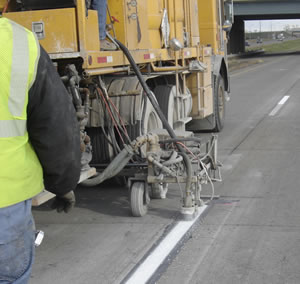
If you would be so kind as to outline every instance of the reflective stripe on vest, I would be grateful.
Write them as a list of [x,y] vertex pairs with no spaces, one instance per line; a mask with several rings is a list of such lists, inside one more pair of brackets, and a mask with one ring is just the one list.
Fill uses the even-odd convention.
[[0,124],[0,208],[12,205],[31,198],[43,189],[43,179],[42,168],[34,150],[30,144],[27,129],[27,115],[28,93],[31,86],[34,82],[36,74],[37,65],[39,58],[39,45],[33,33],[29,31],[17,24],[5,18],[0,18]]
[[23,110],[26,96],[27,88],[27,83],[28,77],[24,74],[28,74],[29,66],[29,57],[28,42],[28,38],[27,34],[14,24],[12,24],[13,45],[12,58],[11,75],[12,73],[10,85],[9,109],[12,115],[18,117],[22,115]]
[[0,138],[7,138],[11,137],[24,136],[26,133],[26,120],[0,120]]

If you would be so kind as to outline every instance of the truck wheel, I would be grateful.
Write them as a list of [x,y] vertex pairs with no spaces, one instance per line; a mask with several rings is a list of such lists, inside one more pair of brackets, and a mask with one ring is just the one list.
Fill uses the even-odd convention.
[[[143,127],[144,133],[141,130],[141,134],[146,134],[150,132],[155,129],[161,129],[162,127],[162,123],[159,117],[154,108],[149,100],[148,98],[146,107],[145,114],[143,122]],[[144,107],[143,105],[142,107]]]
[[212,130],[215,132],[220,132],[222,129],[224,125],[225,115],[225,86],[223,77],[219,74],[216,78],[215,82],[214,95],[214,108],[215,124],[215,128]]
[[135,217],[141,217],[145,215],[146,215],[148,208],[148,204],[150,200],[147,194],[144,182],[134,182],[131,187],[130,190],[130,202],[132,214]]
[[175,113],[175,103],[176,87],[171,85],[159,85],[154,89],[154,93],[156,97],[158,103],[163,113],[167,119],[170,125],[173,127],[175,120],[176,122]]

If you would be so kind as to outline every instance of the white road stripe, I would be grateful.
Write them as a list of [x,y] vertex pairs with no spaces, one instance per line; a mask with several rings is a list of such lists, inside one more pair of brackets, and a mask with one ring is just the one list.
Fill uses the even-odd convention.
[[278,103],[274,109],[269,113],[269,116],[275,116],[276,114],[282,107],[287,101],[290,97],[291,96],[284,96]]
[[282,105],[288,100],[290,96],[284,96],[280,101],[278,104],[278,105]]
[[173,249],[192,226],[196,222],[207,207],[207,204],[199,208],[198,213],[194,220],[188,221],[180,221],[168,234],[160,243],[156,248],[140,265],[131,277],[126,282],[126,284],[138,284],[136,283],[142,284],[147,282],[167,257]]

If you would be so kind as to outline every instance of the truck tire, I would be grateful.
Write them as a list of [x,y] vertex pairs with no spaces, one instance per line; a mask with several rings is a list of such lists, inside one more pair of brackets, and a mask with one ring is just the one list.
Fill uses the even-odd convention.
[[215,132],[220,132],[222,129],[224,125],[225,115],[225,86],[223,77],[219,74],[215,79],[214,98],[213,96],[214,102],[214,110],[215,124],[215,128],[212,130]]
[[[144,109],[144,116],[141,123],[141,127],[139,135],[136,136],[138,136],[146,134],[150,132],[155,129],[161,129],[162,127],[162,123],[159,117],[151,103],[149,99],[147,98],[145,103],[142,104],[141,108]],[[137,137],[132,137],[135,138]]]
[[158,103],[163,113],[167,119],[170,125],[173,127],[176,119],[175,116],[175,110],[174,112],[175,104],[175,100],[176,90],[173,88],[177,88],[172,85],[159,85],[154,89],[154,93],[156,97]]

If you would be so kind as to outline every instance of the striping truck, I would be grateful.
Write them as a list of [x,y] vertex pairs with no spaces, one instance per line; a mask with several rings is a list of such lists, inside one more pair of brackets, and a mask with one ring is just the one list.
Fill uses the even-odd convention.
[[202,130],[218,132],[223,128],[225,115],[225,101],[230,89],[226,55],[227,34],[233,21],[232,0],[108,0],[107,11],[107,37],[117,48],[113,51],[102,51],[99,39],[98,16],[97,11],[91,9],[91,0],[0,0],[2,15],[24,26],[35,33],[40,43],[48,53],[55,67],[73,100],[76,110],[81,133],[82,167],[83,171],[89,170],[91,166],[98,170],[95,176],[82,182],[87,186],[97,185],[109,178],[116,176],[120,182],[125,177],[130,190],[131,213],[135,216],[144,216],[151,198],[164,198],[170,183],[185,183],[185,189],[182,194],[182,213],[190,217],[202,203],[201,196],[201,188],[203,184],[211,184],[216,178],[220,165],[217,159],[217,137],[213,134],[206,143],[200,137],[196,137],[192,134]]

